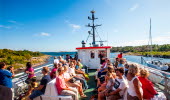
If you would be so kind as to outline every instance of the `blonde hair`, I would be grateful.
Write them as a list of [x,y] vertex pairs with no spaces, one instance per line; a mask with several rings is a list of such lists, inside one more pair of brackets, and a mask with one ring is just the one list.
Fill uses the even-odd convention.
[[42,70],[46,73],[50,72],[49,71],[49,69],[46,65],[45,68],[44,66]]
[[137,75],[139,72],[139,68],[137,64],[129,64],[128,73],[132,74],[133,75]]
[[140,75],[141,77],[145,77],[145,78],[149,76],[149,71],[146,69],[140,69]]
[[63,66],[65,72],[68,71],[68,66],[66,65]]

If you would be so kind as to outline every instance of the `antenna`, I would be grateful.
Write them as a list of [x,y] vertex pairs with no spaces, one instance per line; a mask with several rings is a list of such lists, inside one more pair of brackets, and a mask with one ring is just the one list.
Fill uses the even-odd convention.
[[[88,18],[90,20],[92,20],[92,25],[90,25],[90,22],[87,26],[86,24],[87,27],[92,27],[92,33],[88,32],[90,33],[88,34],[93,36],[93,40],[92,44],[94,48],[96,46],[95,35],[95,27],[102,26],[100,25],[94,25],[94,20],[99,18],[95,18],[94,13],[96,12],[93,10],[91,11],[92,15],[91,18],[89,15]],[[89,37],[89,36],[88,35],[88,37]]]
[[149,36],[150,48],[151,60],[153,59],[152,50],[152,41],[151,28],[151,17],[150,19],[150,25]]
[[108,32],[107,34],[107,47],[108,45]]

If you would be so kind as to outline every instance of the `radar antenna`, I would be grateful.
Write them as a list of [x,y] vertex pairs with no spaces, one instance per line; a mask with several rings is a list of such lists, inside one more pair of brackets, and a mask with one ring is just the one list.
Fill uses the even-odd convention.
[[[92,29],[92,34],[91,31],[88,31],[89,35],[88,38],[91,34],[93,36],[93,40],[92,45],[94,47],[98,45],[96,45],[95,36],[95,28],[99,26],[102,26],[100,25],[94,25],[94,20],[99,18],[95,18],[94,13],[96,12],[93,10],[90,12],[92,13],[92,17],[88,16],[88,19],[91,20],[92,20],[92,25],[90,25],[90,23],[87,25],[85,26],[93,28]],[[88,40],[88,39],[87,38],[87,40]]]

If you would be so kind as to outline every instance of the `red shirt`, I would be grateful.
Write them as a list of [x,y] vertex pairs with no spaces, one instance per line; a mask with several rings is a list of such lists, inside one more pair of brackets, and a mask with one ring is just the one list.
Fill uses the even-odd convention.
[[154,86],[151,81],[146,78],[142,77],[138,77],[141,83],[142,83],[143,95],[143,99],[149,99],[153,98],[156,93],[157,95],[157,92],[154,88]]
[[59,95],[61,95],[61,93],[63,89],[63,88],[67,88],[65,81],[63,76],[59,76],[57,77],[56,78],[56,87]]
[[118,54],[117,58],[122,58],[122,54]]

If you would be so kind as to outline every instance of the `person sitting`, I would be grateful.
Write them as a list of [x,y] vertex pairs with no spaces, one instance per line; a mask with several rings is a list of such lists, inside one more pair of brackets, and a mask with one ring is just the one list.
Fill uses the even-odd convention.
[[[98,92],[104,91],[102,91],[107,89],[110,88],[111,85],[114,83],[114,80],[116,78],[116,75],[113,67],[110,66],[108,67],[108,71],[105,77],[105,82],[103,84],[101,84],[101,86],[98,88]],[[98,83],[98,86],[99,86],[99,83]],[[99,81],[100,82],[100,81]]]
[[143,95],[143,99],[151,100],[154,96],[155,95],[159,94],[157,92],[154,88],[154,86],[151,81],[146,78],[149,76],[149,71],[146,69],[141,69],[140,72],[140,76],[138,77],[141,83],[142,83]]
[[68,63],[69,59],[73,59],[72,58],[71,56],[67,54],[66,56],[66,60]]
[[124,69],[125,59],[123,58],[121,58],[117,67],[123,67]]
[[117,68],[119,63],[119,58],[116,58],[114,64],[115,68]]
[[31,80],[30,84],[28,85],[28,89],[27,93],[23,96],[21,100],[27,100],[27,99],[31,94],[34,89],[38,86],[38,83],[36,81],[36,77],[33,77]]
[[76,87],[77,88],[79,93],[81,97],[88,97],[83,93],[82,84],[79,82],[81,81],[76,81],[76,80],[72,75],[72,78],[68,72],[68,68],[65,64],[64,69],[64,73],[63,74],[66,84],[70,87]]
[[120,68],[116,69],[116,72],[117,78],[115,78],[115,81],[112,88],[108,89],[107,91],[101,92],[100,93],[98,97],[98,100],[102,100],[106,98],[104,97],[107,97],[107,100],[117,100],[122,98],[124,94],[125,90],[127,87],[127,83],[125,79],[123,78],[124,70],[123,68]]
[[98,72],[97,76],[99,79],[102,75],[106,75],[107,71],[107,67],[110,63],[110,60],[107,58],[105,58],[105,61],[102,65]]
[[78,92],[76,88],[68,87],[68,85],[66,84],[63,76],[64,72],[64,68],[63,67],[59,67],[57,71],[56,83],[56,87],[59,95],[67,96],[71,95],[69,96],[72,96],[73,100],[78,100]]
[[47,67],[43,67],[42,72],[43,76],[44,75],[40,82],[40,85],[36,88],[34,89],[32,93],[29,97],[28,100],[31,100],[39,96],[44,94],[45,92],[46,87],[47,83],[51,81],[51,79],[49,75],[48,76],[49,68]]
[[85,72],[80,69],[80,62],[77,62],[77,64],[75,68],[75,72],[78,74],[84,75],[82,76],[87,80],[89,80],[88,76]]
[[143,94],[142,85],[137,76],[139,71],[139,69],[137,65],[138,64],[130,64],[129,67],[127,77],[128,82],[129,86],[127,90],[127,99],[130,100],[142,100],[143,98]]
[[58,58],[60,63],[62,63],[64,60],[62,56],[59,56]]
[[81,62],[81,59],[78,59],[77,63],[79,63],[79,68],[81,69],[85,69],[85,73],[88,73],[88,69],[86,65],[85,67]]
[[56,77],[56,72],[58,68],[58,64],[56,63],[54,63],[54,67],[51,72],[50,75],[51,79],[57,78]]
[[54,59],[53,63],[56,64],[54,63],[58,64],[59,62],[60,61],[56,58],[58,57],[54,57]]
[[127,76],[129,65],[127,64],[124,65],[125,69],[124,67],[125,71],[125,74],[124,74],[126,78]]
[[75,66],[73,62],[71,62],[70,65],[68,72],[69,72],[71,76],[73,76],[76,80],[80,80],[80,81],[82,84],[84,90],[89,88],[88,87],[86,80],[85,81],[84,77],[80,76],[75,74]]

